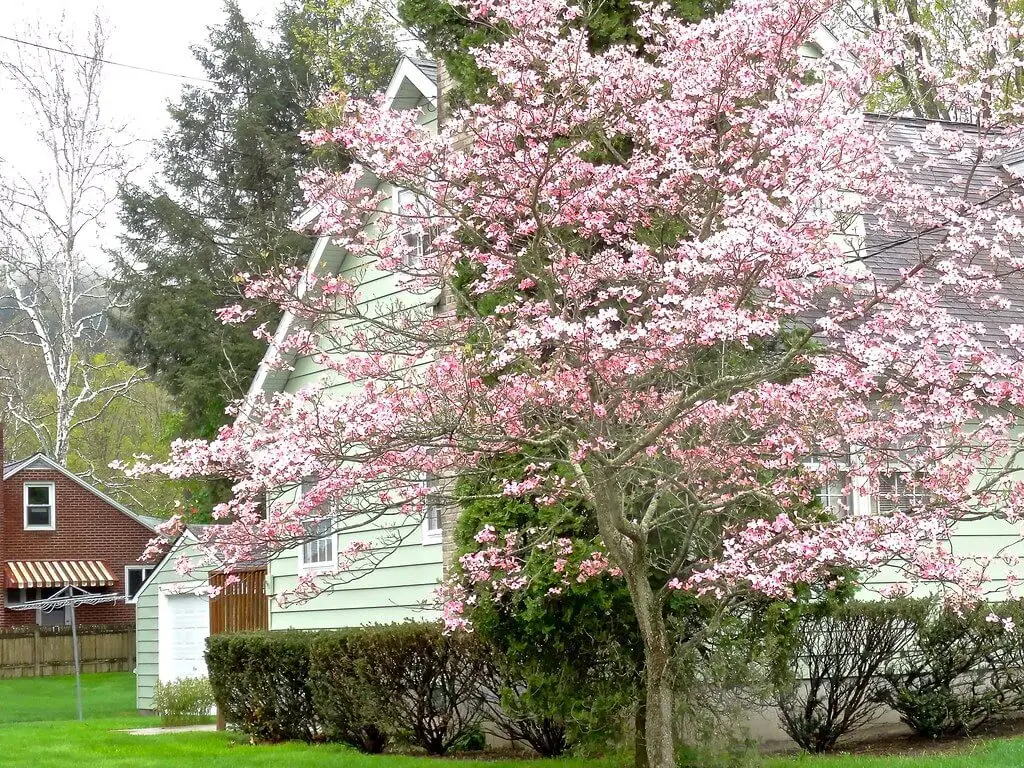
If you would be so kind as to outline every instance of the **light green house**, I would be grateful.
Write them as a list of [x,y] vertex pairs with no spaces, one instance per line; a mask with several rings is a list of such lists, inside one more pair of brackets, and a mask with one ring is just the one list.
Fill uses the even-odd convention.
[[[411,520],[400,525],[390,521],[386,532],[374,526],[333,535],[322,541],[308,543],[270,561],[267,590],[271,600],[269,619],[270,629],[310,629],[358,626],[365,624],[436,617],[430,606],[434,590],[442,576],[442,554],[440,522]],[[299,575],[334,565],[339,550],[351,541],[372,541],[384,534],[402,541],[374,570],[333,587],[330,591],[300,604],[282,607],[275,598],[294,588]],[[357,282],[369,315],[377,304],[382,312],[403,296],[397,275],[377,268],[375,264],[342,251],[330,238],[319,238],[308,266],[309,272],[327,272],[345,276]],[[437,120],[436,66],[431,62],[407,58],[400,63],[386,93],[385,101],[392,109],[417,109],[422,111],[421,123],[434,128]],[[308,356],[294,358],[285,371],[261,364],[248,396],[296,391],[315,384],[329,383],[333,392],[343,395],[347,388],[358,385],[337,382]],[[295,319],[285,315],[278,329],[278,339],[286,337]],[[385,210],[392,204],[398,193],[386,197]],[[366,223],[371,230],[375,225],[372,219]]]
[[[310,542],[275,557],[268,563],[266,589],[269,601],[269,629],[324,629],[415,619],[436,618],[432,595],[442,576],[442,535],[439,519],[379,523]],[[180,537],[137,594],[137,707],[145,711],[152,709],[152,694],[156,681],[206,673],[201,652],[209,632],[209,568],[194,570],[188,577],[178,573],[174,565],[182,557],[197,557],[196,537],[190,531]],[[299,575],[331,567],[347,541],[396,536],[402,540],[376,568],[304,603],[284,606],[277,599],[296,585]],[[397,276],[343,251],[327,237],[317,240],[308,265],[309,272],[327,271],[357,280],[368,307],[384,307],[403,297]],[[407,57],[400,63],[385,94],[385,103],[394,109],[419,109],[423,126],[437,127],[436,66],[431,62]],[[269,365],[269,352],[250,386],[248,397],[296,391],[311,385],[327,383],[340,396],[350,384],[337,382],[308,356],[290,359],[285,369]],[[295,317],[285,314],[275,336],[283,340],[293,328]],[[309,226],[316,218],[315,209],[299,217],[298,226]],[[376,226],[371,218],[366,227]],[[397,198],[397,190],[388,199]]]
[[137,709],[146,712],[152,711],[154,689],[158,680],[168,681],[183,677],[206,676],[204,659],[205,639],[209,633],[209,566],[198,567],[188,576],[178,572],[174,565],[182,556],[200,562],[201,554],[196,545],[197,537],[193,531],[187,529],[176,541],[133,598],[127,601],[136,605],[136,679]]

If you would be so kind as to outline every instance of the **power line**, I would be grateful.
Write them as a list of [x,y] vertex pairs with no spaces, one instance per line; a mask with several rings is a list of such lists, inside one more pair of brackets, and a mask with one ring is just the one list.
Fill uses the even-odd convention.
[[114,61],[72,51],[49,46],[36,42],[24,40],[9,36],[0,34],[0,40],[4,40],[18,44],[33,47],[55,53],[93,61],[97,61],[106,64],[148,73],[211,84],[216,84],[215,81],[205,78],[180,74],[157,69]]

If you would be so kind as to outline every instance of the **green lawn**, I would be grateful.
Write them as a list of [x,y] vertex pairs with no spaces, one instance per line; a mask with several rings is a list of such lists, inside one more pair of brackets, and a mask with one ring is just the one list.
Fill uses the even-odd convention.
[[[139,718],[135,713],[134,675],[127,673],[83,675],[85,723],[75,722],[74,681],[72,677],[26,678],[0,681],[0,765],[4,768],[137,768],[346,768],[582,768],[618,768],[625,763],[620,760],[575,759],[534,761],[439,760],[401,756],[365,756],[339,745],[250,745],[240,734],[207,732],[153,736],[132,736],[123,729],[156,725],[156,718]],[[958,745],[948,752],[907,757],[848,755],[817,757],[803,755],[765,758],[764,768],[1014,768],[1024,765],[1024,737]]]
[[307,745],[295,743],[279,745],[250,745],[238,734],[209,732],[151,736],[134,736],[114,729],[135,725],[152,725],[152,721],[134,720],[5,725],[0,726],[0,765],[14,768],[140,768],[307,768],[436,768],[440,766],[466,768],[615,768],[615,762],[579,759],[552,761],[438,761],[414,757],[392,756],[366,756],[337,745]]
[[766,761],[764,768],[1016,768],[1024,765],[1024,738],[1014,738],[964,744],[962,749],[955,749],[949,752],[905,757],[850,755],[818,756],[802,755],[797,757],[777,758]]
[[[583,759],[519,761],[440,760],[401,756],[366,756],[337,745],[250,745],[239,734],[206,732],[155,736],[133,736],[116,729],[151,724],[151,719],[127,718],[114,720],[0,725],[0,765],[21,768],[136,768],[140,766],[156,768],[619,768],[621,761]],[[765,761],[765,768],[1013,768],[1024,765],[1024,739],[1007,739],[978,744],[956,753],[908,758],[851,756],[770,758]]]
[[[76,718],[74,676],[51,676],[52,677],[4,679],[0,681],[0,723],[58,720],[68,720]],[[86,674],[82,676],[83,706],[84,716],[88,719],[132,716],[136,715],[135,698],[135,676],[131,672]]]

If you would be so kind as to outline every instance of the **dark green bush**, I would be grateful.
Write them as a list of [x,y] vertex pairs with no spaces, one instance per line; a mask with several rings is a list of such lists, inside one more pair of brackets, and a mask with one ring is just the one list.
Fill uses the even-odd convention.
[[311,646],[310,665],[310,682],[316,714],[326,739],[346,743],[368,753],[380,753],[386,748],[387,740],[377,686],[366,683],[367,675],[361,674],[362,666],[347,641],[348,633],[344,631],[318,633]]
[[211,635],[207,640],[206,658],[210,681],[218,707],[225,719],[255,739],[272,742],[297,739],[310,742],[319,739],[319,729],[309,682],[309,654],[314,634],[298,632],[254,632]]
[[929,606],[921,601],[896,600],[877,602],[851,602],[825,613],[810,613],[802,617],[797,632],[795,652],[792,658],[792,684],[778,691],[777,699],[782,727],[799,746],[811,752],[824,752],[834,747],[838,739],[875,720],[886,706],[878,697],[881,671],[913,643],[917,626]]
[[879,691],[879,698],[898,712],[903,722],[922,735],[933,737],[955,737],[969,734],[988,721],[1019,711],[1024,703],[1024,670],[1019,640],[999,623],[987,620],[991,613],[1008,616],[1019,615],[1019,606],[1014,604],[982,605],[961,612],[936,607],[916,624],[916,636],[913,648],[887,665],[884,687]]
[[380,717],[380,730],[392,737],[406,741],[436,755],[447,754],[479,727],[484,711],[487,678],[490,668],[489,650],[473,635],[460,633],[445,635],[437,624],[410,623],[375,626],[346,632],[344,641],[353,663],[352,670],[357,680],[357,697],[368,697],[372,718]]

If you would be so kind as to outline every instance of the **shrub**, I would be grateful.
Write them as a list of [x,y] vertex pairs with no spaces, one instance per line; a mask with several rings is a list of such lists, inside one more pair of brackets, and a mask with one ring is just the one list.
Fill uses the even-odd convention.
[[1019,710],[1024,700],[1024,671],[1019,644],[999,623],[985,619],[993,611],[1015,613],[1020,609],[1014,605],[992,606],[982,604],[974,609],[962,612],[936,608],[916,624],[915,648],[889,664],[885,674],[886,685],[880,692],[880,699],[897,711],[904,722],[918,733],[931,737],[946,737],[967,735],[989,720]]
[[554,757],[562,754],[569,748],[570,742],[562,710],[566,696],[558,694],[564,682],[551,674],[547,664],[541,670],[535,665],[518,662],[494,649],[489,679],[489,694],[486,698],[488,720],[500,735],[510,740],[525,743],[543,757]]
[[186,725],[208,721],[214,702],[213,691],[208,679],[200,677],[184,678],[168,683],[156,682],[153,698],[153,707],[161,717],[164,726]]
[[777,699],[782,727],[799,746],[810,752],[821,752],[831,749],[840,738],[875,720],[885,708],[877,696],[882,668],[889,664],[913,642],[916,628],[927,606],[920,601],[898,600],[882,602],[851,602],[828,614],[812,613],[804,616],[798,626],[792,672],[793,683],[779,690]]
[[346,743],[368,753],[378,753],[383,751],[387,743],[382,714],[379,704],[377,687],[366,683],[356,656],[347,641],[347,632],[319,632],[312,643],[310,653],[310,683],[315,711],[326,739]]
[[309,682],[309,655],[313,634],[298,632],[252,632],[211,635],[207,641],[206,660],[216,703],[225,719],[255,739],[272,742],[293,739],[315,741],[320,735]]
[[475,636],[468,634],[444,635],[437,624],[410,623],[365,628],[345,633],[345,642],[353,660],[353,671],[358,680],[357,695],[370,697],[372,715],[380,718],[380,730],[388,735],[407,740],[431,754],[442,755],[450,751],[478,727],[483,714],[486,680],[489,667],[488,650]]

